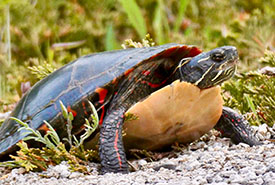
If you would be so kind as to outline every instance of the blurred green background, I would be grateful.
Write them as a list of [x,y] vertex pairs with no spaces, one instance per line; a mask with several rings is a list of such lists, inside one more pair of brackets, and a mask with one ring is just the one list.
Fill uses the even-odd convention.
[[[1,0],[0,6],[0,112],[7,111],[12,108],[11,104],[18,101],[22,93],[21,83],[30,82],[32,86],[39,78],[31,73],[29,67],[42,66],[47,64],[51,71],[65,64],[82,55],[90,53],[116,49],[120,49],[125,39],[142,40],[148,32],[157,45],[173,42],[195,45],[207,51],[221,45],[233,45],[237,47],[240,55],[239,71],[244,72],[259,69],[265,65],[259,61],[267,49],[274,53],[275,39],[275,0],[246,0],[240,1],[232,0],[153,0],[34,0]],[[237,89],[234,84],[241,82],[237,77],[225,89],[236,95],[226,102],[244,112],[255,113],[254,118],[257,122],[268,121],[271,125],[274,121],[275,115],[269,119],[259,117],[258,112],[263,110],[253,98],[257,98],[247,92],[249,98],[244,98],[242,93],[246,92],[240,84]],[[274,97],[266,109],[274,108]],[[270,96],[275,95],[274,86],[272,92]],[[274,77],[269,84],[274,85]]]

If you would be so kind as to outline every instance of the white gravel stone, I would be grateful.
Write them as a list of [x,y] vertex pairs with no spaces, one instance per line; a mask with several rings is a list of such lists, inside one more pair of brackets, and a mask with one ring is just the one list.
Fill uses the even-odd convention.
[[229,170],[227,171],[221,171],[221,176],[227,178],[234,177],[232,176],[237,175],[237,172],[233,170]]
[[72,172],[69,176],[70,179],[82,177],[85,175],[79,172]]
[[258,132],[264,136],[267,132],[267,127],[269,127],[265,124],[263,124],[258,127]]
[[196,160],[192,161],[186,164],[185,169],[189,171],[191,171],[195,169],[200,167],[200,163]]
[[147,161],[143,159],[139,159],[141,160],[138,160],[138,166],[141,167],[147,164]]
[[267,170],[267,169],[266,165],[262,164],[258,164],[260,165],[256,165],[253,167],[256,174],[257,175],[259,176],[260,175],[264,174]]
[[70,173],[69,166],[65,163],[67,162],[63,162],[58,165],[52,167],[53,173],[55,173],[57,177],[66,178],[70,176],[71,172]]
[[265,173],[263,176],[263,180],[266,184],[270,185],[274,185],[275,183],[275,173],[270,171],[270,172]]
[[206,184],[207,182],[207,181],[204,177],[200,176],[199,176],[195,177],[195,178],[192,182],[195,184]]

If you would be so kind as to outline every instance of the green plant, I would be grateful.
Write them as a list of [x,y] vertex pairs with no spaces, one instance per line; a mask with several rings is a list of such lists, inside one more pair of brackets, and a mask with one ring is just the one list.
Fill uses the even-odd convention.
[[155,43],[151,37],[150,34],[146,34],[145,39],[142,39],[142,42],[136,42],[131,39],[126,39],[124,44],[122,44],[122,48],[126,49],[127,48],[135,48],[150,47],[155,45]]
[[[18,131],[24,131],[25,136],[22,142],[17,143],[20,149],[17,153],[17,156],[10,156],[15,161],[8,161],[0,163],[0,166],[13,167],[24,167],[27,171],[36,170],[46,170],[49,165],[54,165],[58,164],[62,161],[68,161],[71,170],[80,172],[85,173],[89,173],[85,165],[87,165],[87,161],[97,158],[97,152],[92,150],[84,150],[83,143],[90,135],[94,132],[98,125],[98,118],[96,110],[94,106],[89,101],[92,111],[91,118],[94,124],[90,124],[86,118],[85,129],[85,133],[80,136],[80,141],[73,135],[72,137],[71,131],[73,116],[72,114],[68,112],[62,102],[60,102],[62,109],[63,116],[67,119],[69,127],[67,127],[68,137],[65,141],[68,141],[70,145],[70,150],[68,151],[65,146],[61,141],[57,133],[48,122],[44,121],[49,130],[47,132],[43,137],[40,132],[32,129],[29,125],[16,118],[11,118],[23,126]],[[44,148],[43,146],[42,149],[34,148],[29,148],[25,142],[25,141],[33,140],[44,144]],[[72,138],[74,139],[74,143],[72,142]]]
[[265,65],[272,66],[270,67],[275,67],[275,54],[274,50],[273,52],[269,50],[266,50],[264,56],[265,57],[260,58],[259,61]]
[[[231,94],[225,94],[224,98],[227,106],[234,107],[239,110],[244,114],[246,114],[251,123],[255,125],[259,125],[265,123],[270,126],[274,125],[275,115],[275,81],[274,74],[264,74],[259,71],[251,71],[236,75],[234,80],[224,84],[222,88]],[[266,51],[264,56],[259,61],[265,64],[267,64],[273,67],[275,66],[275,53],[270,51]]]
[[[54,67],[45,61],[41,64],[41,65],[29,67],[28,68],[31,72],[33,74],[40,80],[44,78],[50,74],[57,69],[54,68]],[[37,59],[29,59],[32,60],[36,60],[37,62]]]
[[142,14],[141,10],[137,4],[135,0],[120,0],[120,4],[121,3],[124,10],[126,12],[129,19],[129,20],[139,35],[141,39],[142,38],[146,35],[147,31],[145,21]]
[[84,127],[85,125],[85,130],[84,134],[80,136],[80,140],[79,140],[74,136],[76,135],[71,135],[72,131],[72,122],[74,118],[72,112],[68,112],[68,111],[62,102],[60,101],[63,117],[67,120],[67,128],[68,138],[64,138],[64,140],[68,142],[70,146],[71,147],[75,147],[78,149],[80,149],[80,152],[84,152],[83,142],[95,131],[98,126],[99,120],[96,110],[93,104],[89,101],[88,102],[92,110],[91,118],[93,123],[94,124],[90,124],[89,120],[85,118],[85,122]]
[[180,4],[177,16],[174,27],[174,32],[178,32],[180,30],[180,26],[181,26],[184,15],[186,11],[188,5],[190,1],[191,0],[180,0]]

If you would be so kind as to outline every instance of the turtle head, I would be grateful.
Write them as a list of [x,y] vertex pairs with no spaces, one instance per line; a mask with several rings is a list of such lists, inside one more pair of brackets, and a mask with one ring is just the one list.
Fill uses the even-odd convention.
[[225,81],[233,76],[236,70],[236,64],[238,60],[238,53],[236,48],[232,46],[224,46],[212,50],[208,52],[202,53],[190,59],[186,58],[181,60],[179,67],[181,81],[186,81],[196,85],[202,89],[218,85]]

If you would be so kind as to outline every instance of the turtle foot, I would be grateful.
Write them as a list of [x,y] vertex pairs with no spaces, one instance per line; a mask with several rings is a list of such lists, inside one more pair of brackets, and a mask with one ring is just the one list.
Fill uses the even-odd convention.
[[260,145],[261,143],[255,135],[254,137],[252,130],[249,125],[248,121],[244,119],[244,117],[232,109],[227,107],[223,107],[223,110],[222,115],[215,127],[215,129],[219,130],[224,138],[225,137],[231,138],[232,142],[236,144],[241,143],[245,143],[251,146],[256,145]]

